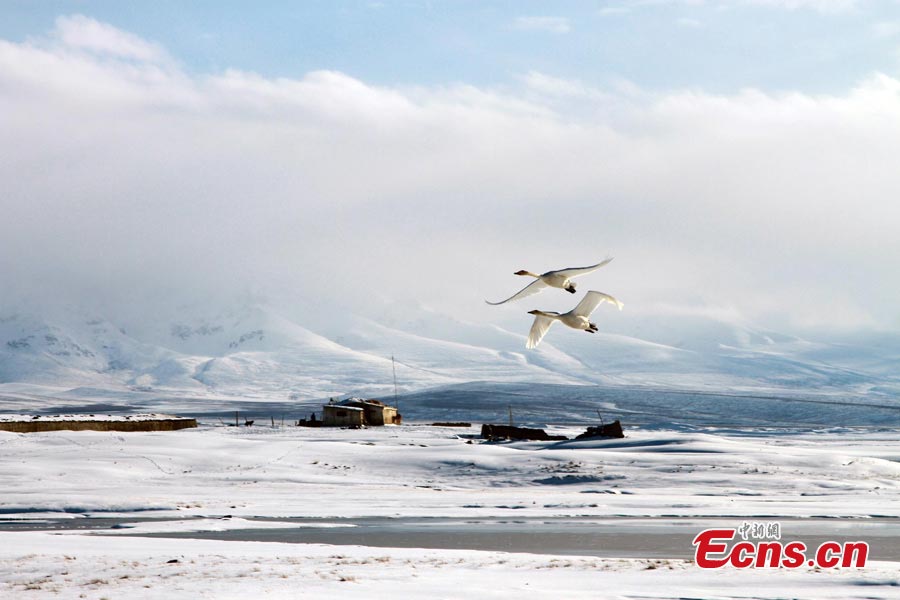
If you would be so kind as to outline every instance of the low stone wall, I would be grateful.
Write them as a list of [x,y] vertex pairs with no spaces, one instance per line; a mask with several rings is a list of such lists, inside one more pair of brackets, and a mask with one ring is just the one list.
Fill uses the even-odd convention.
[[130,432],[161,431],[170,431],[197,427],[197,420],[192,418],[175,418],[171,419],[139,420],[124,420],[120,421],[106,420],[50,421],[18,421],[0,422],[0,430],[19,433],[26,433],[68,430],[74,431],[83,430]]

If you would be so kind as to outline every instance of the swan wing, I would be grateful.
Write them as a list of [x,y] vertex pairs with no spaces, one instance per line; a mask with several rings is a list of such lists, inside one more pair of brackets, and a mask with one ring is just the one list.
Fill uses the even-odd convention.
[[575,315],[589,317],[594,310],[603,302],[609,302],[617,306],[621,310],[624,305],[617,299],[607,294],[597,291],[588,291],[585,296],[571,312]]
[[551,272],[569,278],[582,275],[596,270],[606,265],[614,259],[611,257],[597,264],[585,267],[575,267],[562,269]]
[[502,301],[496,302],[484,301],[490,305],[499,305],[511,301],[527,297],[535,294],[543,290],[547,285],[542,279],[537,279],[521,290],[509,298]]
[[555,319],[541,315],[536,315],[532,326],[529,335],[526,345],[526,349],[532,349],[537,346],[555,321]]

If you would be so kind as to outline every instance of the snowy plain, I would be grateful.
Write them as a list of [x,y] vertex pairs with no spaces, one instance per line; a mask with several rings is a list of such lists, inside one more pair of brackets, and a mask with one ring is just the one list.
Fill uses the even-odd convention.
[[[90,432],[0,433],[0,596],[15,598],[137,598],[356,597],[889,598],[900,597],[898,530],[900,520],[900,435],[896,433],[899,380],[892,368],[899,346],[893,338],[824,344],[722,322],[686,323],[684,330],[660,325],[650,340],[624,332],[550,339],[536,353],[524,353],[522,334],[425,315],[411,321],[357,318],[342,333],[315,328],[258,306],[215,317],[142,329],[94,317],[40,319],[18,312],[0,318],[0,400],[4,413],[49,415],[74,412],[115,415],[164,412],[199,418],[199,429],[144,433]],[[692,563],[691,537],[711,524],[736,527],[747,521],[781,522],[786,539],[864,539],[872,544],[870,563],[863,569],[774,569],[702,571]],[[334,395],[374,395],[400,406],[405,425],[362,430],[312,429],[292,426]],[[485,443],[478,436],[480,422],[506,423],[511,413],[517,423],[572,437],[600,419],[621,419],[628,435],[624,440]],[[470,421],[471,428],[431,427],[433,421]],[[393,397],[392,370],[397,369],[399,396]],[[237,415],[257,425],[232,427]]]
[[[449,428],[420,424],[362,430],[314,429],[290,426],[231,427],[209,421],[197,429],[155,433],[61,432],[26,434],[1,433],[0,509],[7,524],[57,524],[53,531],[6,530],[0,533],[0,591],[13,598],[304,597],[576,597],[705,598],[894,598],[900,586],[895,545],[900,508],[900,435],[889,429],[838,428],[771,431],[691,427],[630,429],[625,440],[481,443],[476,428]],[[646,536],[645,549],[610,556],[599,536],[596,548],[578,552],[541,552],[526,548],[460,550],[437,543],[429,549],[378,547],[383,544],[304,542],[302,531],[339,529],[349,533],[377,521],[451,522],[457,530],[493,527],[531,528],[538,535],[553,522],[606,527],[623,535]],[[690,560],[690,537],[712,524],[736,527],[744,521],[781,521],[785,538],[804,538],[804,527],[816,527],[828,537],[865,539],[873,545],[869,564],[863,569],[776,569],[700,571]],[[654,545],[654,526],[680,524],[682,547],[673,557],[645,555]],[[147,535],[213,535],[249,529],[249,538],[163,539]],[[284,533],[283,538],[257,537],[274,528]],[[577,433],[579,428],[555,426],[553,432]],[[98,516],[105,520],[97,529],[87,527]]]

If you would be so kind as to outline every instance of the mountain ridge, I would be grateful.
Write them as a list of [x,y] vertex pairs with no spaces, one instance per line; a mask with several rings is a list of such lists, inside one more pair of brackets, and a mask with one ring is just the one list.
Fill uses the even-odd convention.
[[[739,390],[816,390],[854,394],[891,394],[900,389],[900,379],[891,368],[900,353],[900,338],[880,333],[871,347],[862,339],[823,343],[713,318],[696,317],[656,328],[651,339],[606,330],[590,337],[560,330],[534,351],[524,350],[524,335],[495,324],[471,323],[422,309],[397,319],[350,315],[337,324],[327,321],[304,323],[266,305],[253,304],[231,310],[124,325],[77,309],[50,319],[20,311],[0,315],[0,385],[26,384],[62,388],[92,388],[195,395],[211,394],[257,398],[316,397],[357,393],[381,395],[393,391],[394,373],[403,392],[470,381],[527,382],[554,384],[654,385],[669,388]],[[664,322],[656,317],[639,321],[638,331]]]

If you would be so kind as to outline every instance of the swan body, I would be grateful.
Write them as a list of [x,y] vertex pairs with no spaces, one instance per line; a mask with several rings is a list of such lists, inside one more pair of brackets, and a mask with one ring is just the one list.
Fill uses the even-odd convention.
[[571,328],[593,333],[598,330],[597,326],[589,320],[590,315],[602,302],[609,302],[614,304],[621,310],[624,305],[617,299],[607,294],[593,290],[588,292],[575,308],[565,313],[536,310],[528,311],[535,316],[525,348],[532,349],[538,345],[552,325],[558,321]]
[[571,293],[576,293],[575,283],[571,281],[572,278],[592,272],[604,266],[614,259],[609,258],[592,266],[560,269],[546,272],[540,275],[524,270],[517,271],[514,275],[534,277],[534,281],[518,292],[505,300],[498,302],[485,301],[491,305],[499,305],[535,294],[547,287],[553,287],[563,289]]

